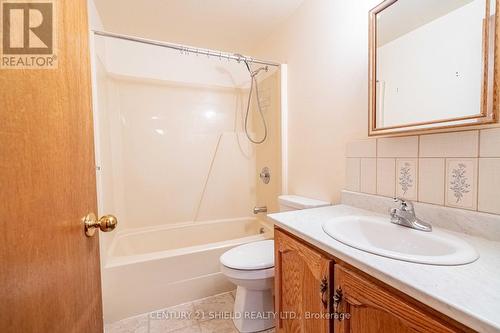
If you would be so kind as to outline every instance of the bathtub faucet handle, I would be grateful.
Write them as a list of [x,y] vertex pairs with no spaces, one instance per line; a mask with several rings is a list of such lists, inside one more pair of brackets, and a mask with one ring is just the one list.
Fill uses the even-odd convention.
[[267,212],[267,206],[262,206],[260,207],[254,207],[253,212],[254,214],[265,213]]

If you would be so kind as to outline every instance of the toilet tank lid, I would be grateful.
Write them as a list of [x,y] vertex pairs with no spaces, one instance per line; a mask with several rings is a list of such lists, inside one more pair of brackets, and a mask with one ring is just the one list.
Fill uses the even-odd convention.
[[331,205],[331,203],[324,201],[309,198],[295,195],[282,195],[278,197],[280,204],[286,206],[298,209],[302,209],[322,207]]

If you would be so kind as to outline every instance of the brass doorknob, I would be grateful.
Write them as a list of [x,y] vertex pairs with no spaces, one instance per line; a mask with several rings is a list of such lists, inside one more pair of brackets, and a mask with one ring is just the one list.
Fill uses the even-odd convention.
[[107,232],[111,231],[115,229],[118,222],[115,216],[111,215],[102,216],[98,221],[94,213],[89,213],[84,219],[85,234],[89,237],[93,236],[98,228],[103,232]]

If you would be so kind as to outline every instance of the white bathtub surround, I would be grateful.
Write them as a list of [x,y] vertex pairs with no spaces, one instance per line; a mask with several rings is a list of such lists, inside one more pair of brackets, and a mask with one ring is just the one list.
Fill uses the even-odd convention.
[[[388,208],[392,199],[350,192],[343,192],[343,205],[269,215],[276,225],[302,238],[306,241],[344,261],[450,317],[480,332],[498,332],[500,328],[500,281],[498,277],[500,273],[500,244],[499,239],[500,217],[474,212],[423,204],[416,204],[415,209],[418,217],[440,226],[449,225],[451,230],[461,230],[471,234],[485,234],[497,240],[492,241],[482,238],[470,236],[464,233],[455,233],[455,235],[467,241],[479,252],[480,258],[471,264],[458,266],[437,266],[411,263],[387,258],[361,251],[334,240],[323,231],[322,224],[332,218],[350,215],[361,215],[386,217],[389,224]],[[355,205],[374,210],[374,212],[353,207],[345,204]],[[479,225],[470,228],[475,223]]]
[[238,219],[190,223],[147,228],[118,232],[106,257],[103,269],[103,297],[105,322],[108,323],[143,313],[176,305],[232,290],[236,287],[220,273],[219,257],[226,251],[236,246],[272,237],[272,231],[268,225],[255,218]]
[[[191,221],[202,221],[243,217],[250,213],[255,205],[267,205],[271,211],[277,211],[276,198],[281,188],[281,79],[279,67],[273,66],[258,76],[260,90],[268,128],[268,138],[265,144],[257,146],[251,144],[244,133],[243,128],[250,76],[244,64],[234,61],[221,63],[213,58],[201,57],[187,57],[174,50],[151,45],[102,36],[95,36],[95,67],[95,133],[99,211],[113,212],[120,220],[116,231]],[[256,176],[264,166],[272,168],[272,180],[269,186],[261,187]],[[249,121],[253,135],[261,136],[261,132],[252,109]],[[106,250],[111,236],[105,236],[102,250]]]
[[[260,159],[266,158],[273,172],[273,183],[279,183],[281,165],[279,153],[280,147],[280,75],[278,67],[270,66],[268,72],[259,76],[259,87],[265,100],[265,111],[269,127],[268,139],[259,152],[247,139],[242,128],[250,77],[244,64],[234,61],[221,63],[212,58],[181,56],[177,50],[96,35],[96,94],[99,98],[95,106],[98,154],[96,161],[100,168],[98,174],[100,210],[114,212],[120,219],[119,230],[187,221],[201,221],[246,216],[260,198],[256,189],[256,175],[263,166],[258,164]],[[250,118],[251,130],[261,135]]]
[[[232,292],[217,295],[172,307],[140,315],[109,324],[105,325],[105,333],[178,333],[239,333],[230,319],[211,319],[210,313],[228,313],[232,312],[234,301],[234,296]],[[274,329],[270,329],[261,333],[274,333]]]

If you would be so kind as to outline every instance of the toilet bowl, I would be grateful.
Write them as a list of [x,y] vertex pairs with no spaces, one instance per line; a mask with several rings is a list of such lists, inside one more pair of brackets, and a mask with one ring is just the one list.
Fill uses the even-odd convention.
[[241,332],[256,332],[268,329],[274,327],[274,315],[273,298],[272,294],[274,271],[274,240],[264,240],[239,246],[226,252],[220,257],[221,267],[221,272],[232,282],[237,286],[234,308],[234,314],[233,321],[237,329]]
[[[236,328],[243,333],[257,332],[269,329],[275,326],[275,319],[273,299],[274,269],[274,240],[264,240],[241,245],[226,252],[220,257],[221,271],[227,278],[237,286],[234,308],[233,322]],[[280,211],[285,211],[326,206],[330,204],[326,202],[297,196],[279,196]]]

